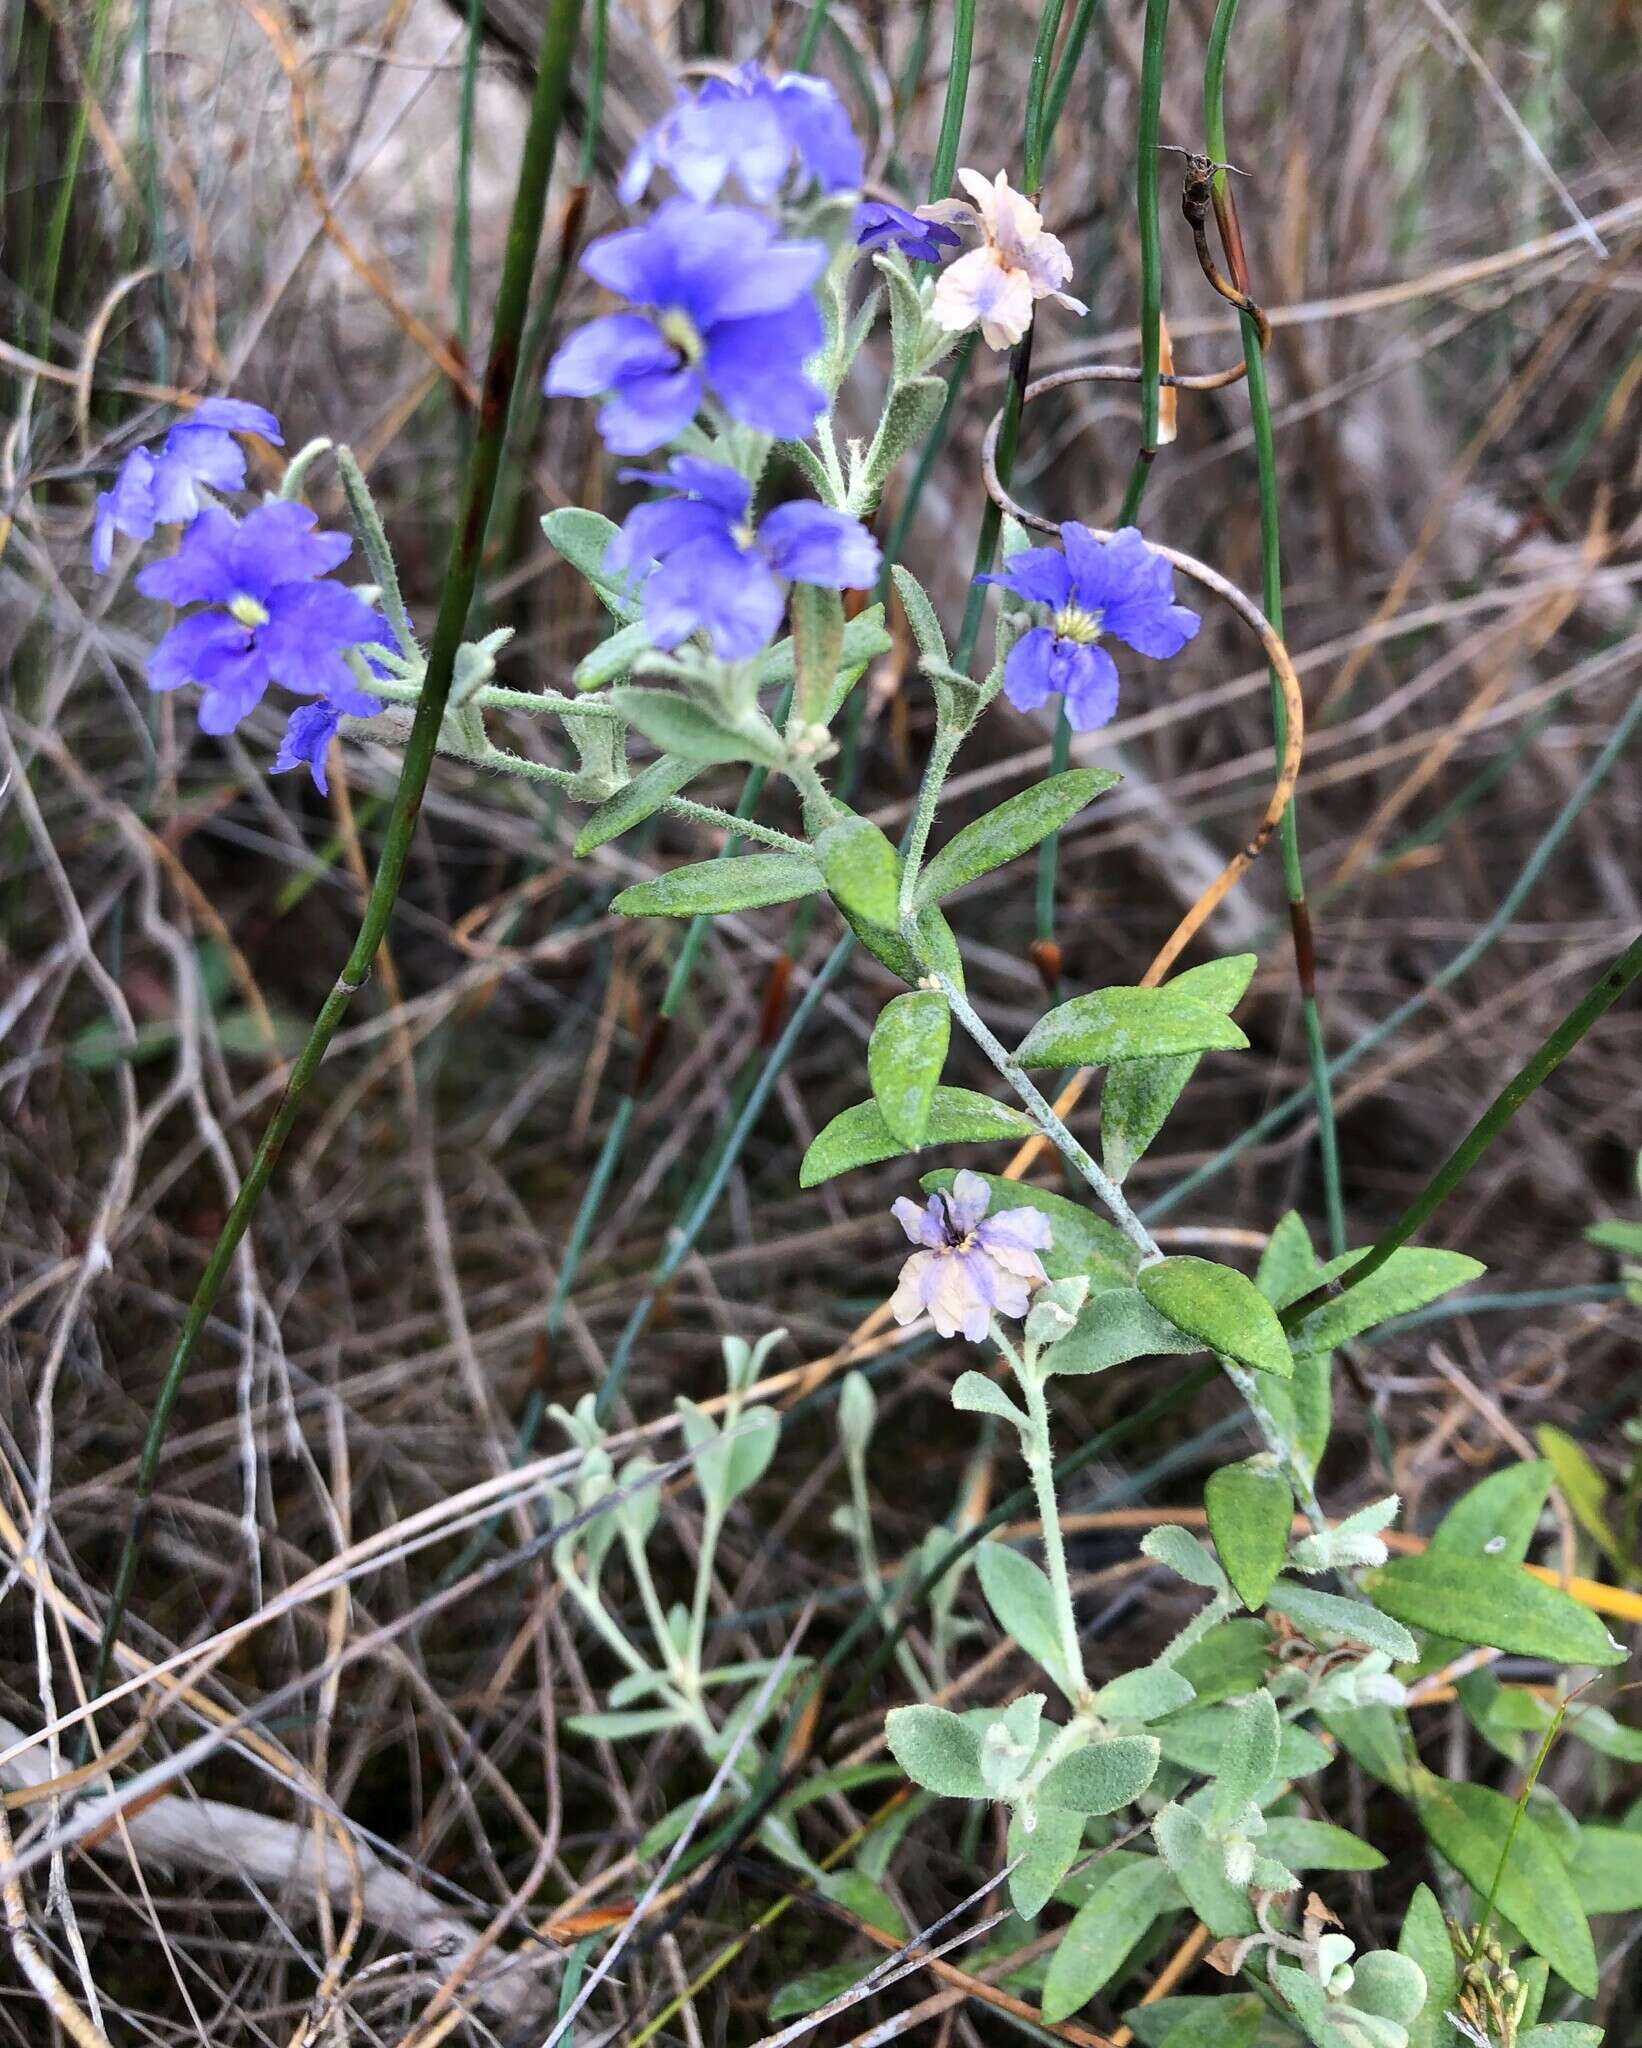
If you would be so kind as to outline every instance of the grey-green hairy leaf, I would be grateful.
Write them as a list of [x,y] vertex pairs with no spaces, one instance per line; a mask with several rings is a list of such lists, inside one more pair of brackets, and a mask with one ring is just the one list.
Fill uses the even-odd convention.
[[925,664],[945,668],[950,666],[949,652],[935,609],[916,577],[902,565],[895,564],[892,573],[909,624]]
[[918,880],[917,901],[921,904],[934,902],[982,875],[1014,859],[1063,826],[1076,812],[1121,779],[1115,772],[1099,769],[1074,769],[1055,775],[1017,794],[959,832],[931,858]]
[[561,507],[544,515],[540,525],[549,545],[593,587],[607,607],[620,621],[629,622],[638,616],[639,601],[633,584],[610,576],[604,569],[605,554],[618,528],[603,515],[581,507]]
[[1184,1902],[1179,1885],[1167,1864],[1153,1856],[1119,1866],[1107,1881],[1099,1885],[1079,1909],[1053,1953],[1042,1996],[1042,2017],[1052,2026],[1070,2017],[1110,1982],[1159,1916],[1179,1909]]
[[1137,1284],[1149,1303],[1183,1331],[1202,1340],[1209,1348],[1244,1365],[1285,1379],[1294,1369],[1289,1346],[1276,1313],[1254,1283],[1234,1269],[1194,1256],[1180,1255],[1142,1269]]
[[1058,1375],[1094,1373],[1144,1357],[1190,1354],[1204,1348],[1198,1340],[1186,1335],[1156,1310],[1130,1285],[1095,1293],[1080,1314],[1074,1331],[1055,1346],[1044,1362],[1046,1370]]
[[1055,1604],[1050,1582],[1040,1567],[1016,1550],[995,1542],[984,1542],[975,1553],[976,1568],[985,1597],[1000,1627],[1048,1674],[1069,1698],[1076,1692],[1076,1675],[1067,1671],[1061,1650]]
[[577,857],[584,857],[652,815],[701,771],[703,764],[665,754],[638,771],[631,780],[593,811],[581,826],[573,848]]
[[1568,1866],[1582,1907],[1587,1913],[1630,1914],[1642,1911],[1642,1834],[1630,1828],[1587,1822],[1579,1828],[1578,1849]]
[[935,1091],[947,1054],[950,1035],[950,1013],[946,997],[937,990],[915,990],[893,998],[876,1019],[868,1050],[868,1072],[873,1095],[891,1133],[910,1149],[923,1143]]
[[1111,1813],[1139,1798],[1153,1780],[1159,1759],[1159,1744],[1152,1737],[1118,1737],[1090,1744],[1064,1758],[1051,1769],[1038,1788],[1039,1801],[1044,1807],[1057,1808],[1088,1816]]
[[1018,1429],[1028,1428],[1028,1419],[998,1384],[975,1370],[965,1370],[954,1384],[951,1398],[955,1408],[963,1412],[986,1413],[1008,1421]]
[[1596,1615],[1559,1587],[1540,1580],[1521,1566],[1499,1557],[1465,1557],[1429,1549],[1422,1554],[1397,1558],[1363,1575],[1362,1585],[1378,1607],[1403,1622],[1457,1640],[1563,1664],[1609,1667],[1623,1662],[1626,1654]]
[[620,628],[595,645],[578,663],[573,673],[574,687],[580,691],[595,690],[630,672],[635,660],[651,646],[648,630],[641,619]]
[[[847,903],[839,902],[839,909],[856,936],[872,955],[909,985],[918,985],[926,971],[919,956],[891,925],[874,924],[851,909]],[[963,963],[952,930],[938,909],[928,908],[919,914],[915,923],[921,955],[950,979],[960,991],[964,988]]]
[[1255,1801],[1276,1773],[1280,1728],[1275,1699],[1263,1689],[1212,1711],[1221,1716],[1223,1734],[1210,1808],[1211,1823],[1217,1830],[1231,1826],[1249,1803]]
[[1337,1871],[1367,1871],[1382,1868],[1387,1860],[1379,1850],[1339,1826],[1303,1815],[1268,1816],[1266,1834],[1260,1839],[1263,1850],[1296,1872],[1314,1869]]
[[1118,1676],[1100,1688],[1095,1697],[1095,1712],[1108,1721],[1148,1723],[1191,1705],[1197,1695],[1190,1681],[1172,1666],[1153,1664]]
[[619,893],[610,907],[621,914],[690,917],[700,914],[725,914],[789,901],[818,892],[823,884],[820,870],[807,855],[776,850],[711,860],[674,869],[650,882],[633,885]]
[[1035,1826],[1028,1832],[1019,1813],[1012,1814],[1007,1836],[1006,1857],[1014,1866],[1009,1879],[1010,1899],[1016,1913],[1030,1920],[1042,1910],[1080,1852],[1084,1827],[1083,1815],[1074,1812],[1045,1808],[1037,1812]]
[[1400,1622],[1363,1600],[1348,1599],[1280,1578],[1269,1593],[1266,1607],[1285,1616],[1310,1638],[1333,1636],[1384,1652],[1397,1662],[1409,1661],[1417,1655],[1417,1643]]
[[1014,1055],[1023,1066],[1104,1065],[1121,1060],[1222,1049],[1237,1050],[1247,1048],[1247,1036],[1218,1008],[1160,989],[1113,987],[1076,997],[1050,1011],[1031,1030]]
[[1147,1533],[1139,1545],[1143,1554],[1162,1564],[1190,1583],[1217,1595],[1224,1595],[1229,1590],[1226,1576],[1206,1546],[1184,1528],[1174,1524],[1162,1523]]
[[[1168,1056],[1114,1062],[1107,1071],[1101,1101],[1101,1133],[1105,1171],[1120,1183],[1153,1141],[1197,1066],[1200,1054],[1191,1052]],[[1255,955],[1244,954],[1207,962],[1173,977],[1164,987],[1168,992],[1206,1003],[1228,1015],[1245,994],[1257,963]]]
[[881,830],[865,818],[851,814],[828,826],[814,842],[815,854],[830,893],[841,907],[872,925],[892,926],[896,919],[900,864],[894,847]]
[[884,1728],[891,1753],[912,1781],[941,1796],[979,1799],[988,1796],[980,1765],[981,1734],[973,1725],[947,1709],[917,1704],[889,1711]]
[[1223,1852],[1197,1815],[1179,1804],[1169,1804],[1153,1820],[1153,1835],[1161,1854],[1174,1873],[1191,1907],[1218,1938],[1254,1932],[1255,1917],[1243,1890],[1232,1885],[1225,1876]]
[[[807,1189],[848,1170],[901,1155],[907,1149],[892,1135],[875,1101],[848,1108],[830,1121],[809,1147],[800,1168],[800,1186]],[[925,1145],[1019,1139],[1035,1129],[1025,1114],[970,1090],[936,1087],[924,1139]]]
[[1420,2013],[1408,2024],[1409,2048],[1454,2048],[1460,2038],[1445,2015],[1455,2002],[1458,1988],[1457,1963],[1441,1906],[1429,1885],[1418,1885],[1409,1901],[1398,1940],[1398,1951],[1419,1966],[1426,1981],[1426,1998]]
[[635,728],[659,748],[703,765],[727,762],[751,762],[773,767],[783,758],[779,738],[765,720],[755,717],[734,725],[675,691],[625,684],[610,691],[611,699]]
[[[1459,1253],[1433,1248],[1403,1247],[1369,1278],[1313,1311],[1292,1333],[1291,1343],[1296,1356],[1334,1349],[1382,1322],[1423,1308],[1443,1295],[1480,1277],[1487,1269],[1481,1262]],[[1326,1263],[1320,1279],[1326,1282],[1343,1276],[1365,1255],[1351,1252]]]

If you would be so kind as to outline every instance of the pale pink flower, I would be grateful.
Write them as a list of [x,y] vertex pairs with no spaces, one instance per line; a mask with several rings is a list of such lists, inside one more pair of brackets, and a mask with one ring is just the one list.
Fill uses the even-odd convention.
[[892,1208],[910,1241],[921,1246],[904,1264],[890,1309],[902,1326],[929,1312],[940,1335],[949,1338],[960,1332],[973,1343],[985,1338],[992,1313],[1017,1319],[1026,1314],[1032,1288],[1045,1282],[1046,1273],[1036,1253],[1052,1243],[1049,1220],[1038,1210],[1022,1206],[988,1217],[991,1189],[976,1173],[959,1171],[948,1194],[932,1194],[923,1209],[904,1196]]
[[918,209],[921,217],[946,224],[959,221],[980,227],[984,243],[948,266],[936,285],[932,309],[936,322],[949,332],[963,332],[979,324],[983,339],[995,350],[1018,344],[1031,324],[1035,301],[1048,296],[1081,316],[1087,306],[1059,289],[1072,275],[1072,262],[1062,242],[1044,229],[1041,215],[1031,201],[1011,187],[1005,170],[993,182],[967,167],[957,173],[974,204],[950,198]]

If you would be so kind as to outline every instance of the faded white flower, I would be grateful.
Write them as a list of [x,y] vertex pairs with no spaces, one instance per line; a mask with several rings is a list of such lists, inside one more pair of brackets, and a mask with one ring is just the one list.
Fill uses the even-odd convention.
[[950,198],[918,209],[922,218],[945,223],[959,221],[981,228],[984,244],[953,262],[941,275],[934,292],[932,310],[935,321],[948,332],[962,332],[979,325],[984,340],[995,350],[1018,344],[1031,324],[1035,301],[1048,296],[1081,316],[1087,306],[1059,289],[1072,275],[1072,262],[1062,242],[1044,229],[1041,215],[1031,201],[1011,187],[1005,170],[993,182],[967,167],[957,173],[974,204]]
[[1044,1283],[1046,1275],[1037,1253],[1052,1242],[1049,1220],[1038,1211],[1024,1206],[988,1217],[991,1189],[977,1174],[960,1170],[948,1194],[932,1194],[923,1208],[903,1196],[892,1207],[908,1238],[922,1247],[904,1263],[891,1307],[897,1323],[906,1325],[927,1311],[944,1338],[961,1332],[972,1343],[986,1337],[992,1312],[1015,1319],[1026,1314],[1032,1288]]

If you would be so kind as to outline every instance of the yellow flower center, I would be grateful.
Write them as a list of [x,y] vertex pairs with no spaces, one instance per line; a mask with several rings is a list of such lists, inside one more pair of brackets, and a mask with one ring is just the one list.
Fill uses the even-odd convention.
[[1103,614],[1070,603],[1052,615],[1051,628],[1057,638],[1069,640],[1081,645],[1091,645],[1100,638]]
[[268,623],[269,613],[256,599],[240,593],[230,601],[227,608],[235,620],[243,627],[254,630]]
[[737,548],[743,552],[748,552],[753,548],[755,540],[755,529],[750,519],[731,527],[731,537]]
[[658,323],[660,332],[687,364],[694,365],[700,361],[704,353],[704,345],[701,335],[688,315],[675,309],[662,314]]

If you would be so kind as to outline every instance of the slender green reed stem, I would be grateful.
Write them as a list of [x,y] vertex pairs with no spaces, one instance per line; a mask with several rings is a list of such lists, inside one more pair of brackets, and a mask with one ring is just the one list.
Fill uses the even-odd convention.
[[[1339,1256],[1347,1246],[1339,1147],[1325,1044],[1315,986],[1315,952],[1301,858],[1296,798],[1291,797],[1279,823],[1279,839],[1299,986],[1302,1026],[1315,1101],[1327,1231],[1331,1256]],[[1272,419],[1259,326],[1246,311],[1239,315],[1257,465],[1263,569],[1263,609],[1277,631],[1282,632],[1282,575],[1278,489]],[[1204,86],[1205,151],[1217,163],[1227,158],[1224,92],[1226,57],[1239,0],[1220,0],[1208,40]],[[1285,700],[1275,670],[1270,670],[1271,712],[1276,756],[1281,760],[1287,740],[1288,720]],[[1227,172],[1215,173],[1215,186],[1223,193],[1227,184]]]
[[1169,0],[1146,0],[1137,144],[1136,189],[1141,265],[1140,298],[1141,368],[1141,445],[1127,483],[1118,520],[1120,527],[1134,522],[1155,457],[1159,418],[1161,355],[1162,256],[1159,217],[1159,175],[1158,148]]
[[1035,197],[1041,189],[1045,155],[1049,132],[1046,102],[1055,43],[1063,10],[1063,0],[1044,0],[1029,72],[1024,122],[1022,190]]
[[1318,1306],[1368,1279],[1408,1242],[1462,1181],[1523,1105],[1594,1025],[1642,973],[1642,938],[1641,934],[1609,968],[1494,1099],[1463,1140],[1394,1223],[1364,1256],[1334,1281],[1303,1296],[1282,1313],[1285,1326],[1291,1328]]
[[[1642,694],[1639,690],[1586,773],[1526,861],[1518,877],[1483,927],[1429,982],[1328,1063],[1333,1082],[1426,1009],[1439,994],[1466,973],[1507,928],[1589,800],[1614,767],[1642,717]],[[1218,1152],[1158,1198],[1142,1214],[1149,1223],[1164,1216],[1236,1161],[1247,1148],[1264,1140],[1314,1101],[1310,1085],[1285,1097]]]
[[1045,105],[1045,139],[1053,136],[1062,115],[1081,56],[1101,7],[1102,0],[1078,0],[1067,34],[1060,62],[1056,67]]
[[955,0],[946,93],[929,186],[931,201],[948,195],[956,170],[970,75],[976,0]]
[[91,1689],[100,1693],[135,1580],[163,1447],[178,1395],[212,1308],[343,1013],[372,970],[399,892],[454,675],[456,658],[478,582],[484,536],[498,476],[526,309],[580,15],[581,0],[549,0],[509,229],[475,441],[463,488],[462,512],[451,549],[422,693],[414,719],[376,873],[354,947],[310,1032],[209,1258],[157,1396],[139,1462],[133,1514],[115,1573]]
[[77,100],[65,161],[57,175],[59,180],[57,199],[49,225],[37,326],[37,351],[42,355],[49,355],[58,284],[90,117],[89,97],[97,92],[102,76],[102,60],[110,12],[110,0],[98,0],[89,51],[84,64],[81,92]]
[[815,0],[806,21],[794,58],[794,69],[800,72],[808,71],[813,62],[828,15],[830,0]]
[[471,349],[471,232],[472,166],[475,132],[475,109],[478,60],[482,40],[483,0],[469,0],[466,22],[466,40],[458,107],[457,142],[457,170],[452,229],[452,272],[456,335],[465,361]]

